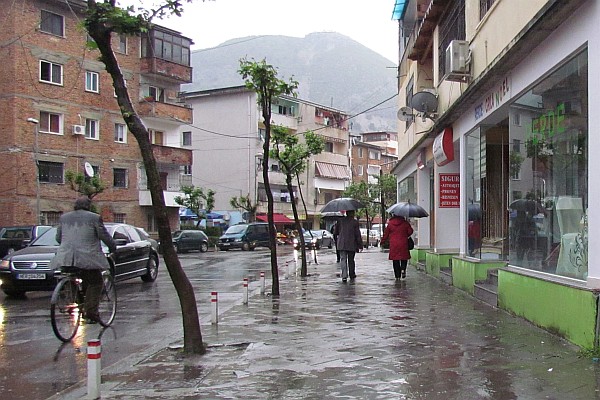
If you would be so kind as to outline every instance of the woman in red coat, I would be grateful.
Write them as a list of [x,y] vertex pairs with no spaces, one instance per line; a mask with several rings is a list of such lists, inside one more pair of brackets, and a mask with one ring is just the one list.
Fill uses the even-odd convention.
[[411,257],[408,247],[408,238],[414,232],[410,224],[404,217],[398,216],[393,216],[388,222],[383,235],[382,242],[389,243],[389,259],[393,261],[394,272],[396,280],[405,279],[406,277],[406,270],[408,261]]

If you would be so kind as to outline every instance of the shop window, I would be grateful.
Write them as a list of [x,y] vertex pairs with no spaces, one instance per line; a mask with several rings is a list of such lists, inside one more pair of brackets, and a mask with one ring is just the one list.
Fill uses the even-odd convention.
[[588,162],[588,107],[582,105],[588,102],[588,74],[587,49],[567,62],[515,101],[511,106],[520,113],[521,126],[510,124],[510,134],[513,144],[522,143],[520,153],[513,145],[512,154],[522,154],[522,162],[518,165],[521,181],[510,181],[512,197],[508,206],[510,214],[510,226],[509,233],[510,243],[509,264],[583,280],[587,278],[588,261],[587,256]]

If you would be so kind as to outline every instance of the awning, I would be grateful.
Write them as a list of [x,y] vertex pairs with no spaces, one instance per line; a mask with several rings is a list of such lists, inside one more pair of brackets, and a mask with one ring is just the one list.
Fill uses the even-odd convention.
[[320,177],[337,179],[344,180],[349,180],[350,178],[347,166],[335,164],[320,162],[316,162],[316,176],[320,176]]
[[407,5],[409,1],[410,0],[396,0],[393,11],[392,18],[394,20],[401,20],[403,17],[406,11]]
[[[283,214],[279,213],[274,213],[273,215],[274,223],[277,224],[289,224],[294,223],[294,221]],[[256,215],[256,219],[263,222],[268,222],[268,217],[266,214]]]

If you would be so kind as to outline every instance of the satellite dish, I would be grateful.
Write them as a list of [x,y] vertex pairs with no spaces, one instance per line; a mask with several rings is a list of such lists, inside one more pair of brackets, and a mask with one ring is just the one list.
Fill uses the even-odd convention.
[[402,121],[410,121],[414,119],[414,114],[412,114],[412,109],[409,107],[403,107],[398,110],[397,114],[397,118]]
[[411,102],[412,108],[419,112],[426,113],[424,114],[433,113],[437,112],[438,101],[437,96],[429,92],[423,91],[415,93],[412,97]]
[[92,166],[89,162],[85,162],[84,165],[85,172],[87,176],[91,178],[92,177],[94,176],[94,170]]

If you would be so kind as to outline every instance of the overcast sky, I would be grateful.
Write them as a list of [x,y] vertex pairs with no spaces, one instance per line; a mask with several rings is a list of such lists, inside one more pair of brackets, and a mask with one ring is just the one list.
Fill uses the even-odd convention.
[[[230,39],[255,35],[279,35],[302,37],[310,33],[327,31],[340,33],[353,39],[392,61],[394,65],[398,63],[398,22],[391,19],[395,0],[222,0],[206,1],[196,0],[190,4],[185,4],[183,17],[172,16],[165,20],[154,22],[180,32],[194,41],[193,50],[214,47]],[[123,5],[140,4],[140,0],[120,0]],[[148,8],[149,0],[144,0],[142,4]]]

